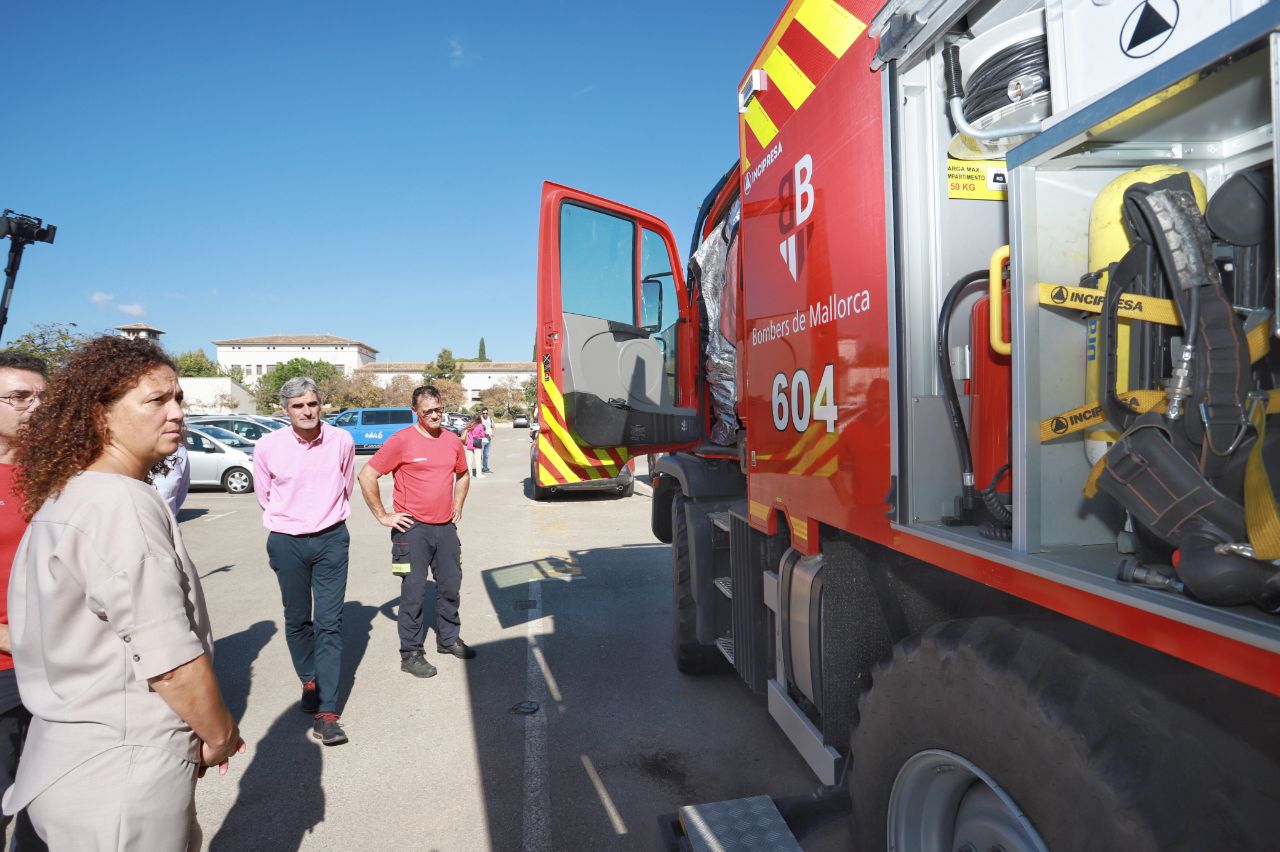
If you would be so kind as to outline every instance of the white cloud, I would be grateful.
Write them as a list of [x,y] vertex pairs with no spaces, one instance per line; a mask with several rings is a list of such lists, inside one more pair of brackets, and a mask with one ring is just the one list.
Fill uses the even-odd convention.
[[146,309],[140,304],[135,303],[129,304],[116,305],[116,309],[122,313],[136,317],[140,317],[146,315]]
[[477,55],[466,49],[457,37],[450,37],[448,41],[449,45],[448,57],[451,67],[457,69],[471,64],[479,58]]
[[89,295],[89,299],[92,303],[100,308],[105,308],[115,297],[111,294],[99,291],[95,291]]

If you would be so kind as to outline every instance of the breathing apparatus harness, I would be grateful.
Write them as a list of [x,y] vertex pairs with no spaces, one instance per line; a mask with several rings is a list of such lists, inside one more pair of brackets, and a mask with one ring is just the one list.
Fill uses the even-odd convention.
[[[1100,404],[1105,417],[1124,432],[1092,470],[1085,489],[1086,497],[1105,492],[1129,512],[1142,538],[1170,555],[1186,591],[1210,605],[1254,604],[1268,611],[1280,611],[1280,571],[1272,561],[1279,557],[1248,544],[1272,521],[1254,519],[1265,502],[1276,517],[1272,486],[1263,458],[1267,396],[1253,391],[1250,342],[1224,287],[1213,253],[1213,240],[1185,174],[1129,187],[1123,197],[1124,222],[1133,243],[1127,254],[1109,269],[1110,281],[1101,310],[1099,339],[1103,376]],[[1147,390],[1116,393],[1118,317],[1124,292],[1153,293],[1166,288],[1177,310],[1184,337],[1173,344],[1174,366],[1160,399]],[[1151,585],[1169,585],[1171,577],[1141,569]]]

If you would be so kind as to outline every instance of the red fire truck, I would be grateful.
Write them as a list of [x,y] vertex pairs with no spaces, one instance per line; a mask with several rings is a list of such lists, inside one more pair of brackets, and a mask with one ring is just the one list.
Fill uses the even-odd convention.
[[[739,84],[739,157],[703,201],[686,269],[669,228],[651,214],[549,182],[542,193],[537,337],[541,419],[534,483],[544,488],[610,477],[635,454],[662,453],[653,474],[653,531],[672,546],[672,642],[676,665],[691,675],[731,669],[758,695],[822,784],[821,796],[850,808],[859,850],[1280,849],[1280,481],[1277,378],[1275,118],[1280,112],[1280,4],[1256,0],[894,0],[792,0]],[[731,830],[745,802],[681,809],[686,841],[695,848],[748,848]]]

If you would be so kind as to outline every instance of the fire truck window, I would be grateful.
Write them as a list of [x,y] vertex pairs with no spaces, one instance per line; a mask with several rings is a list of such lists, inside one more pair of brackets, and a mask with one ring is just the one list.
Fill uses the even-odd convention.
[[567,203],[560,210],[560,268],[562,311],[630,324],[636,322],[634,300],[634,224],[628,219]]
[[679,317],[679,309],[670,255],[666,243],[658,233],[644,228],[642,233],[641,260],[642,278],[657,278],[661,283],[662,296],[659,331],[653,335],[658,340],[663,353],[664,382],[668,401],[676,399],[676,330]]

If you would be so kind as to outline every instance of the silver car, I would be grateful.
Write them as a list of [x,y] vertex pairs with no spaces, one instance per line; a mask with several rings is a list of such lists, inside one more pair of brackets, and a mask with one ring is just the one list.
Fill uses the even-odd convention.
[[249,441],[255,443],[267,434],[281,428],[281,424],[266,418],[247,415],[201,415],[188,418],[187,423],[194,426],[214,426],[232,432]]
[[227,430],[207,424],[189,423],[185,435],[192,485],[220,485],[230,493],[239,494],[251,492],[253,488],[253,443]]

